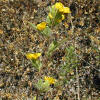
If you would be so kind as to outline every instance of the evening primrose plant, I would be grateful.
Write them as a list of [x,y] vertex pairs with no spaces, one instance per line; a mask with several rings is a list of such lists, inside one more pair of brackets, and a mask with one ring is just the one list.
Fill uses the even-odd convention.
[[[63,39],[59,41],[53,40],[51,34],[53,34],[53,29],[62,22],[65,18],[65,14],[67,14],[71,13],[70,9],[69,7],[65,7],[61,2],[58,2],[53,5],[54,6],[49,7],[49,13],[47,14],[46,21],[44,21],[36,25],[33,24],[29,22],[30,25],[40,34],[44,35],[47,39],[49,41],[48,46],[48,48],[45,54],[46,54],[45,58],[46,57],[51,59],[51,56],[55,50],[59,49],[60,46],[67,41],[67,38]],[[66,76],[67,73],[71,73],[76,66],[77,68],[77,60],[74,50],[75,52],[75,48],[73,46],[69,46],[71,47],[66,48],[65,63],[63,65],[62,64],[60,69],[59,76],[60,76],[64,79],[60,81],[58,81],[52,77],[45,76],[44,79],[42,79],[38,80],[38,81],[35,85],[36,88],[41,92],[46,92],[52,89],[50,86],[52,84],[56,85],[67,83],[68,79],[67,81]],[[41,53],[32,53],[34,54],[29,53],[27,54],[26,55],[27,59],[31,60],[32,61],[32,65],[37,69],[39,70],[39,73],[42,66],[42,63],[40,62],[38,58],[41,56]],[[54,41],[51,41],[52,40]]]

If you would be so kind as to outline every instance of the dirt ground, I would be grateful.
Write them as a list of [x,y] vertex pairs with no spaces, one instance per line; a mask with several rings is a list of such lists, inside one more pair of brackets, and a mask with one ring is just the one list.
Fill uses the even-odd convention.
[[[99,0],[44,0],[0,0],[0,100],[35,100],[34,97],[36,96],[38,100],[100,100],[100,8],[100,4]],[[51,56],[52,62],[46,58],[46,51],[48,47],[49,42],[47,38],[40,34],[29,25],[28,22],[36,24],[45,21],[47,15],[49,11],[48,7],[52,5],[59,1],[60,1],[71,9],[71,20],[69,15],[67,15],[64,21],[60,25],[57,29],[55,27],[53,30],[54,33],[51,40],[56,40],[58,41],[67,37],[69,39]],[[68,84],[64,84],[58,87],[51,86],[52,88],[52,93],[51,91],[43,93],[39,93],[39,91],[33,86],[38,80],[46,75],[52,75],[58,80],[60,80],[59,71],[59,66],[63,63],[62,56],[63,58],[65,53],[64,49],[71,45],[75,45],[77,56],[79,63],[77,67],[78,68],[73,71],[75,79],[70,78],[71,74],[69,72],[66,76],[66,79],[68,79]],[[42,52],[40,59],[43,63],[43,69],[39,72],[35,70],[32,66],[31,61],[27,60],[25,54],[28,52]],[[50,65],[54,67],[46,67]],[[72,25],[73,22],[73,27]],[[74,25],[74,30],[73,28]]]

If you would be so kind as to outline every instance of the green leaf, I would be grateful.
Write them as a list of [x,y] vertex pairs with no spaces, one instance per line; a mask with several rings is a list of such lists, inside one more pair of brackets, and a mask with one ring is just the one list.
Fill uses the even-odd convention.
[[49,46],[48,50],[47,55],[50,56],[52,52],[56,49],[57,43],[56,41],[53,41]]
[[52,51],[55,47],[54,40],[50,45],[48,51],[48,52]]
[[63,44],[67,39],[66,37],[66,39],[59,41],[61,42],[54,41],[51,43],[48,49],[47,55],[50,56],[51,56],[52,52],[53,52]]
[[53,17],[55,17],[57,13],[57,10],[55,8],[51,8],[50,14],[51,13]]
[[39,72],[42,66],[42,63],[38,60],[32,60],[32,64],[34,68],[36,68]]
[[43,35],[50,36],[52,33],[51,29],[47,26],[46,27],[43,31],[43,33],[42,31]]
[[50,86],[49,82],[47,81],[46,80],[43,84],[43,88],[46,90],[49,90]]
[[33,100],[37,100],[37,99],[36,95],[33,99]]
[[43,81],[41,78],[40,81],[39,79],[36,85],[35,83],[36,88],[41,92],[45,92],[51,89],[50,86],[49,82],[48,81],[44,82]]
[[28,22],[29,25],[36,30],[37,30],[37,29],[36,25],[32,24],[34,23]]
[[49,10],[51,13],[52,9],[49,5]]
[[51,27],[51,18],[50,20],[49,16],[47,16],[46,21],[49,27],[50,25]]
[[38,60],[37,59],[36,63],[38,67],[39,73],[42,66],[42,63]]

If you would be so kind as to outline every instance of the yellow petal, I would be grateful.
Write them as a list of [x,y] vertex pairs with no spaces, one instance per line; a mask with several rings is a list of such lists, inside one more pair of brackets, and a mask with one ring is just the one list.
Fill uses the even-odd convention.
[[66,7],[63,8],[63,13],[71,13],[70,8]]
[[52,20],[53,17],[50,12],[48,15]]
[[41,53],[27,53],[26,55],[27,59],[33,60],[31,59],[36,59],[41,56]]
[[64,6],[61,2],[57,2],[55,5],[55,8],[59,10],[59,12],[63,12],[63,8]]
[[42,22],[39,24],[37,24],[37,29],[41,31],[42,30],[44,30],[46,26],[46,22]]
[[64,14],[63,16],[62,14],[62,20],[66,19],[65,18]]
[[54,78],[45,76],[44,79],[44,80],[49,82],[50,84],[54,84],[56,82],[56,78],[55,80]]

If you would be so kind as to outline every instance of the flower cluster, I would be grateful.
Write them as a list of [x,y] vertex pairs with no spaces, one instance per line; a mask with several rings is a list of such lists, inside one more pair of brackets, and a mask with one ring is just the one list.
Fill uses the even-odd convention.
[[[53,24],[55,25],[61,22],[61,21],[65,19],[65,15],[64,15],[65,13],[71,13],[70,8],[69,7],[66,7],[61,2],[58,2],[50,8],[50,11],[47,18],[48,18],[48,21],[50,24]],[[49,17],[49,18],[48,17]]]
[[45,76],[44,79],[44,80],[49,82],[49,84],[54,84],[56,82],[56,78],[55,80],[54,78]]
[[57,2],[53,7],[55,7],[59,12],[64,13],[71,13],[70,8],[66,7],[64,7],[64,6],[61,2]]

